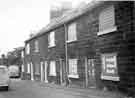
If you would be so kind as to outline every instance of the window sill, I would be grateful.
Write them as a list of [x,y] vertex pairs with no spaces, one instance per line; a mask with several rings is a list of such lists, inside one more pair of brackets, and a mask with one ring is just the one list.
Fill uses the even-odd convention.
[[67,76],[70,78],[79,78],[79,75],[73,75],[71,74]]
[[53,46],[48,46],[48,48],[52,48],[56,46],[57,45],[51,45]]
[[56,76],[56,74],[49,74],[49,76]]
[[101,79],[106,80],[119,81],[120,81],[120,79],[117,75],[116,77],[112,76],[107,76],[101,75]]
[[70,40],[66,41],[66,43],[70,43],[78,41],[76,40]]
[[35,75],[40,75],[40,73],[35,73]]
[[116,31],[117,31],[117,27],[115,25],[114,27],[101,31],[100,30],[97,34],[98,36],[110,33]]
[[34,51],[35,53],[39,53],[39,49],[38,51]]

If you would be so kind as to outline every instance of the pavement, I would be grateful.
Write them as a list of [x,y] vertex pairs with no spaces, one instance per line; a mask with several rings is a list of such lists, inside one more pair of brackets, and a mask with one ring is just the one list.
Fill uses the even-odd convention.
[[38,86],[43,87],[49,88],[47,87],[51,88],[56,89],[58,89],[66,91],[70,91],[70,93],[71,93],[78,96],[82,96],[82,98],[86,97],[91,98],[123,98],[126,96],[121,93],[117,91],[109,91],[105,90],[104,92],[104,90],[100,90],[95,88],[81,88],[77,87],[79,88],[75,87],[67,87],[55,84],[51,84],[42,82],[35,82]]
[[11,81],[10,90],[8,91],[1,91],[0,94],[0,98],[125,98],[124,96],[117,92],[102,91],[97,89],[92,89],[76,88],[66,87],[54,84],[52,84],[41,82],[27,80],[13,79]]

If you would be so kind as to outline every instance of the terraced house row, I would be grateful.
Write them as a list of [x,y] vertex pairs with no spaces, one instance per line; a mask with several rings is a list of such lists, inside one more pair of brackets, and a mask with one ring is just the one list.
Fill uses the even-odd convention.
[[25,41],[25,46],[23,60],[24,64],[24,68],[23,72],[24,79],[28,79],[36,81],[41,81],[47,83],[53,83],[62,85],[66,85],[84,87],[89,87],[104,88],[102,87],[125,89],[134,89],[135,85],[135,30],[134,32],[135,26],[135,1],[95,1],[97,2],[92,2],[83,7],[70,11],[57,18],[53,20],[45,27],[39,31],[39,33]]

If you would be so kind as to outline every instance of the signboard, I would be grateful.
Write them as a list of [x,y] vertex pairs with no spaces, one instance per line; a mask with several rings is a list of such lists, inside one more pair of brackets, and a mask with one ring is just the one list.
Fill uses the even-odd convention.
[[101,79],[107,80],[118,81],[119,81],[118,71],[117,66],[117,55],[113,53],[114,54],[102,54],[101,59],[102,57],[102,70]]

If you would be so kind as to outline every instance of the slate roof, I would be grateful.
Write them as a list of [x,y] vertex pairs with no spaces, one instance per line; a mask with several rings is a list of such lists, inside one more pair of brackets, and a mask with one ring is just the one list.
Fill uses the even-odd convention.
[[27,42],[39,36],[41,36],[41,35],[51,31],[52,30],[57,29],[55,28],[62,26],[60,25],[64,25],[64,24],[69,22],[70,21],[71,21],[80,16],[93,9],[94,8],[95,8],[99,5],[105,2],[102,1],[93,1],[89,3],[85,6],[80,8],[77,8],[67,12],[60,17],[57,18],[53,20],[46,26],[41,29],[37,34],[30,38],[25,41],[26,42]]

